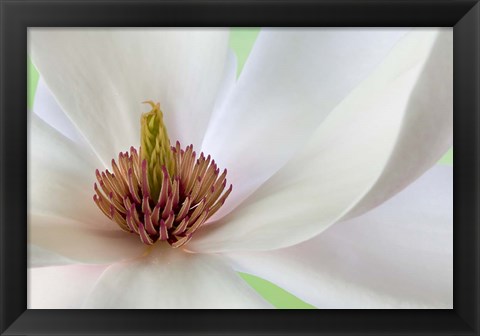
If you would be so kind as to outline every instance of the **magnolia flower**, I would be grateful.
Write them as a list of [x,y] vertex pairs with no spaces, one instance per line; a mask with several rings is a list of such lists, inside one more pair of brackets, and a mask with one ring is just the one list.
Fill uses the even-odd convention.
[[[452,169],[434,165],[452,144],[452,32],[448,29],[263,29],[237,81],[235,58],[228,48],[228,29],[36,29],[29,30],[29,53],[41,76],[30,121],[29,208],[29,308],[266,308],[271,307],[237,275],[239,270],[267,279],[319,308],[452,308]],[[202,153],[211,157],[212,181],[223,181],[204,192],[223,186],[221,203],[222,207],[205,215],[197,230],[190,230],[192,223],[179,230],[175,217],[182,219],[179,197],[195,199],[184,187],[175,201],[178,210],[165,211],[154,220],[152,210],[162,196],[153,197],[163,183],[170,183],[166,192],[171,198],[182,183],[180,165],[170,155],[186,157],[196,151],[192,166]],[[111,158],[130,167],[114,169],[117,181],[102,192],[98,183],[110,180],[99,172],[112,170]],[[140,128],[140,115],[150,109],[140,103],[149,99],[161,105],[152,104],[152,134]],[[152,145],[144,142],[146,138],[159,139],[156,158],[165,161],[150,169]],[[184,209],[190,215],[201,205],[200,200]],[[92,202],[94,182],[100,191]],[[228,185],[219,174],[226,168]],[[124,197],[115,200],[115,190]]]

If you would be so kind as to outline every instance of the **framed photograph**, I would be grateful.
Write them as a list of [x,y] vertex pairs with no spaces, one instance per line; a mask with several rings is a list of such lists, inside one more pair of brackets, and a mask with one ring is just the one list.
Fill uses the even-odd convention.
[[362,334],[381,333],[477,335],[479,302],[478,193],[479,34],[480,8],[476,1],[388,2],[288,2],[156,1],[138,2],[128,1],[71,1],[2,2],[1,85],[2,98],[1,244],[1,334]]

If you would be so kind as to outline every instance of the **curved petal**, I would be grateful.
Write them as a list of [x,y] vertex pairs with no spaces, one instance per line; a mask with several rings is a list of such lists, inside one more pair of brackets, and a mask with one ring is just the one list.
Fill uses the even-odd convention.
[[227,101],[229,96],[234,88],[237,80],[237,71],[238,61],[236,56],[233,50],[229,49],[227,56],[227,60],[225,64],[225,70],[215,102],[215,105],[210,119],[214,119],[218,118],[218,114],[221,113],[223,106]]
[[63,256],[62,256],[33,244],[28,244],[28,249],[27,256],[28,254],[27,262],[28,268],[42,267],[55,266],[60,266],[72,264],[75,264],[76,262]]
[[362,208],[363,210],[377,204],[403,188],[434,163],[449,148],[452,135],[452,35],[450,30],[420,30],[405,37],[371,76],[354,91],[317,130],[308,144],[285,166],[243,204],[216,224],[208,226],[195,236],[189,246],[197,251],[265,250],[289,246],[312,238],[343,217],[372,190],[374,196],[378,193],[379,197]]
[[294,247],[273,251],[230,255],[239,270],[257,275],[271,281],[319,308],[453,308],[453,207],[452,168],[438,165],[406,189],[379,207],[357,218],[336,224],[317,237]]
[[76,220],[95,227],[110,228],[115,228],[96,206],[92,199],[94,193],[93,186],[95,179],[95,169],[102,167],[101,163],[89,149],[81,143],[76,143],[64,136],[33,114],[30,121],[29,154],[29,163],[28,167],[29,173],[29,211],[41,214],[48,214]]
[[[33,266],[46,261],[41,255],[45,252],[50,252],[78,262],[101,263],[135,257],[142,254],[145,248],[139,240],[121,230],[118,226],[103,215],[93,202],[93,183],[95,179],[95,168],[100,167],[101,163],[82,143],[74,142],[59,133],[36,116],[32,114],[30,126],[29,153],[29,242],[44,250],[34,255]],[[62,262],[50,260],[49,262]]]
[[402,120],[403,124],[394,147],[382,172],[368,192],[343,218],[352,218],[368,211],[396,194],[434,165],[452,145],[453,137],[453,35],[451,30],[446,30],[432,47],[430,60],[425,65],[410,95],[405,115]]
[[270,306],[245,283],[238,275],[217,256],[189,254],[179,250],[175,250],[167,246],[157,246],[157,243],[153,248],[148,256],[110,266],[101,277],[85,303],[84,308],[107,308],[114,309],[129,308],[170,309],[183,308],[187,309],[206,308],[269,308]]
[[64,257],[79,263],[98,264],[102,264],[134,258],[145,253],[147,247],[140,240],[137,235],[127,233],[118,228],[113,230],[97,229],[86,226],[84,223],[65,218],[35,214],[30,213],[29,217],[28,240],[30,244],[33,244],[47,251]]
[[43,78],[39,78],[35,95],[33,107],[33,112],[41,118],[41,119],[54,128],[63,135],[76,142],[83,142],[80,135],[58,104],[53,95],[46,85]]
[[29,52],[33,62],[64,111],[106,164],[119,152],[139,144],[140,132],[139,118],[141,112],[148,109],[140,103],[146,100],[160,101],[172,141],[179,140],[185,145],[192,143],[199,148],[223,74],[228,46],[228,30],[220,29],[124,28],[80,28],[30,28],[29,33]]
[[98,278],[105,269],[105,265],[71,265],[67,266],[46,267],[29,269],[27,273],[27,293],[28,301],[27,305],[28,309],[72,309],[79,308],[94,285]]
[[367,77],[404,34],[407,30],[395,29],[356,29],[333,28],[311,29],[294,28],[296,29],[263,29],[258,38],[236,85],[223,105],[219,106],[208,127],[202,147],[204,152],[212,155],[220,166],[229,169],[228,180],[235,186],[228,201],[219,213],[226,213],[242,201],[277,171],[305,142],[319,124],[361,81]]

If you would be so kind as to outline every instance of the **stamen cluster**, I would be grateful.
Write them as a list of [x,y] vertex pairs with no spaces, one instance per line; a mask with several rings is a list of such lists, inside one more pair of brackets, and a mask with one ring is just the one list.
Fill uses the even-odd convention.
[[119,225],[122,230],[139,235],[142,242],[150,246],[158,241],[167,241],[174,249],[187,243],[195,232],[222,206],[232,190],[232,185],[225,191],[227,169],[220,174],[220,170],[210,156],[206,157],[201,153],[198,159],[192,145],[182,149],[178,140],[175,147],[170,147],[173,163],[169,168],[174,174],[170,173],[165,165],[161,165],[161,171],[155,182],[159,186],[158,197],[151,192],[147,159],[142,159],[142,153],[131,147],[129,152],[120,152],[118,159],[118,164],[112,159],[113,174],[107,170],[100,173],[97,168],[96,175],[98,183],[94,184],[95,194],[93,198],[96,204],[105,215]]

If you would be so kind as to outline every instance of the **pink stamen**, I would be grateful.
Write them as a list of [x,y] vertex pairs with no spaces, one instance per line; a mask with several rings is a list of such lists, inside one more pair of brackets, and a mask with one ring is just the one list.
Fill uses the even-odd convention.
[[[202,152],[198,158],[192,144],[183,149],[178,141],[170,148],[173,156],[173,174],[169,173],[166,166],[157,167],[156,173],[149,170],[149,162],[145,159],[141,161],[141,152],[131,146],[130,152],[119,152],[118,161],[112,160],[113,174],[107,170],[101,173],[98,169],[94,172],[97,181],[94,185],[93,201],[108,218],[117,223],[122,230],[138,235],[141,242],[150,246],[158,241],[166,241],[174,248],[180,247],[187,243],[195,232],[221,207],[232,190],[232,186],[225,190],[227,183],[226,177],[227,173],[226,168],[221,174],[216,162]],[[158,199],[151,199],[150,186],[150,181],[159,188]]]

